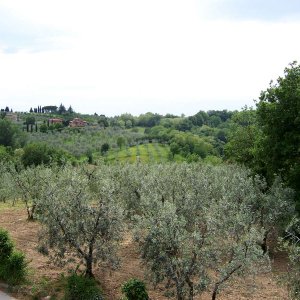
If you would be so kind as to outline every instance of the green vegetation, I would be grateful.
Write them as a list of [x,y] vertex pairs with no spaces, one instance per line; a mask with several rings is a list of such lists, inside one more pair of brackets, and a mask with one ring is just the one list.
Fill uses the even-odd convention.
[[258,122],[262,131],[262,136],[260,140],[261,147],[259,153],[260,159],[264,161],[264,168],[267,179],[272,181],[276,173],[281,175],[288,184],[297,191],[297,199],[300,203],[300,163],[299,156],[300,134],[300,119],[299,115],[300,103],[300,66],[293,62],[289,67],[285,69],[285,76],[278,78],[277,83],[271,84],[269,88],[261,94],[260,99],[257,105],[257,110]]
[[129,280],[122,285],[122,293],[125,294],[125,299],[123,300],[148,300],[149,298],[146,289],[145,283],[137,279],[134,278]]
[[124,149],[116,149],[110,150],[105,158],[105,161],[110,163],[114,162],[129,163],[139,162],[146,163],[161,163],[168,162],[169,160],[170,147],[167,145],[156,143],[146,144],[142,144],[131,147]]
[[104,299],[101,294],[101,291],[96,282],[93,278],[88,278],[74,273],[68,277],[66,287],[65,300],[102,300]]
[[6,282],[11,285],[14,285],[24,283],[27,275],[27,264],[24,253],[15,250],[12,242],[8,234],[8,232],[0,228],[0,279]]
[[233,165],[214,166],[196,163],[184,163],[178,164],[173,162],[162,164],[113,164],[94,166],[84,165],[77,167],[69,165],[46,167],[40,166],[24,169],[17,180],[15,176],[11,176],[12,185],[16,184],[16,190],[22,179],[24,199],[30,200],[36,218],[43,226],[40,233],[40,251],[49,257],[52,262],[63,265],[76,261],[81,272],[87,277],[93,278],[95,262],[104,262],[114,268],[118,267],[119,261],[117,250],[125,230],[133,230],[135,238],[139,245],[139,250],[149,272],[148,278],[156,285],[166,280],[170,282],[168,289],[175,294],[178,300],[190,298],[204,291],[210,291],[214,300],[224,285],[232,284],[235,276],[249,275],[269,269],[268,254],[265,241],[272,232],[280,230],[282,222],[290,217],[293,213],[292,191],[282,185],[279,178],[269,189],[265,181],[257,176],[253,178],[249,170]]
[[[113,268],[118,266],[117,250],[124,230],[132,231],[139,244],[139,251],[149,271],[148,277],[155,285],[167,281],[167,288],[178,300],[191,299],[204,291],[210,291],[212,299],[216,299],[223,287],[234,282],[233,277],[257,273],[268,269],[268,238],[286,234],[284,244],[290,255],[289,289],[292,297],[299,299],[298,263],[300,255],[298,216],[300,209],[300,163],[299,159],[300,131],[300,66],[293,62],[278,80],[261,93],[255,109],[246,107],[240,111],[200,111],[192,116],[161,115],[149,112],[136,117],[128,113],[113,117],[81,115],[69,107],[52,105],[30,109],[30,113],[17,113],[15,121],[6,120],[10,109],[2,109],[0,121],[0,201],[7,203],[19,199],[25,205],[29,220],[37,220],[43,224],[43,231],[40,250],[49,256],[53,262],[61,264],[80,259],[79,268],[88,277],[94,277],[93,262],[105,262]],[[16,252],[7,259],[5,252],[10,246],[4,242],[3,250],[5,270],[23,269],[24,256]],[[124,286],[124,294],[130,299],[129,291],[143,288],[142,282],[130,281]],[[80,281],[84,277],[73,277],[74,281]],[[2,266],[1,277],[7,277]]]

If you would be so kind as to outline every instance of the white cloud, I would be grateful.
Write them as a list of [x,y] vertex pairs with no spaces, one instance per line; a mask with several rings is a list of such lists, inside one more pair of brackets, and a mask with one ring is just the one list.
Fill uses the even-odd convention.
[[[289,62],[299,59],[300,43],[296,38],[300,28],[300,22],[273,22],[230,20],[219,20],[203,17],[208,8],[196,1],[160,0],[144,1],[138,0],[84,1],[40,1],[28,0],[26,1],[2,1],[7,9],[16,17],[34,25],[60,31],[64,34],[51,39],[54,46],[39,52],[32,52],[25,48],[14,54],[0,53],[0,106],[6,106],[7,100],[14,109],[27,109],[32,106],[64,103],[67,107],[70,103],[77,111],[105,113],[111,115],[129,112],[136,114],[148,111],[193,114],[202,109],[238,109],[247,104],[253,104],[252,100],[258,97],[261,90],[266,88],[269,81],[280,75]],[[23,98],[24,104],[19,106]]]

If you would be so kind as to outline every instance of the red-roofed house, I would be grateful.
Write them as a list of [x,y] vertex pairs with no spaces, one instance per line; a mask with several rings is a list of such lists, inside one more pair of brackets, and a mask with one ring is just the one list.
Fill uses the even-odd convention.
[[87,122],[79,118],[74,118],[73,120],[69,122],[69,126],[72,127],[83,127],[87,125]]

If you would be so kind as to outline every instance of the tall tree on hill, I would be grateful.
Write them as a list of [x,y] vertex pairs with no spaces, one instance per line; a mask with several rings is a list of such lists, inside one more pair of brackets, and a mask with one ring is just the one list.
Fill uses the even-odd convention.
[[31,133],[33,130],[33,126],[35,123],[35,117],[30,116],[26,118],[25,122],[27,130],[28,133],[29,129],[29,125],[30,125],[30,129]]
[[61,103],[58,109],[58,113],[61,114],[65,114],[67,111],[64,105]]
[[45,113],[53,113],[57,112],[57,106],[49,105],[51,106],[45,106],[41,109],[43,109]]
[[71,105],[70,105],[67,111],[69,114],[73,114],[74,112],[74,111]]

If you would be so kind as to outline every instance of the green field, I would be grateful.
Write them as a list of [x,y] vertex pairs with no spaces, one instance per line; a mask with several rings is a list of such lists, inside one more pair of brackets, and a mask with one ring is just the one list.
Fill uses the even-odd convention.
[[169,146],[167,145],[156,143],[148,143],[146,144],[142,144],[126,148],[124,147],[121,149],[111,149],[108,153],[106,157],[106,161],[111,162],[116,162],[133,163],[137,162],[150,163],[161,163],[169,161]]

